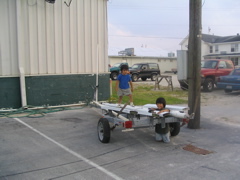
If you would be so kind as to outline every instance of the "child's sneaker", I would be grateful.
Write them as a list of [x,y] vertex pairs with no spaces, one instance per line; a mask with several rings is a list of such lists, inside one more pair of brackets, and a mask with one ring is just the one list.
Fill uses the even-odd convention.
[[130,106],[134,107],[133,101],[132,103],[131,101]]

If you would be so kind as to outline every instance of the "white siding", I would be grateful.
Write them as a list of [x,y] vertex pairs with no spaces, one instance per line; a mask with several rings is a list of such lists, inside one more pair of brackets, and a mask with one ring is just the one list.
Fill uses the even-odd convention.
[[[62,0],[56,0],[55,4],[48,3],[43,0],[0,0],[0,18],[1,22],[0,35],[0,76],[19,76],[19,67],[23,67],[26,75],[66,74],[92,73],[96,73],[98,68],[100,73],[104,73],[108,71],[107,43],[107,9],[106,0],[78,0],[72,1],[70,7],[67,7]],[[97,56],[99,59],[99,67],[97,67]],[[97,43],[98,45],[98,56],[97,55]]]
[[17,63],[16,58],[17,60],[17,55],[16,50],[17,52],[16,31],[16,5],[15,0],[1,0],[0,11],[0,23],[1,21],[0,30],[0,75],[8,76],[9,75],[16,74],[17,68]]

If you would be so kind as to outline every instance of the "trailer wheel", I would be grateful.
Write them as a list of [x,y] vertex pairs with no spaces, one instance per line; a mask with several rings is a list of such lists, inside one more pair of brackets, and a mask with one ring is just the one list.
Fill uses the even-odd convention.
[[170,127],[170,132],[171,136],[177,136],[179,134],[180,130],[180,122],[176,122],[174,123],[169,123]]
[[108,143],[110,140],[110,126],[108,120],[105,118],[100,118],[98,122],[98,128],[97,126],[98,136],[99,140],[103,143]]

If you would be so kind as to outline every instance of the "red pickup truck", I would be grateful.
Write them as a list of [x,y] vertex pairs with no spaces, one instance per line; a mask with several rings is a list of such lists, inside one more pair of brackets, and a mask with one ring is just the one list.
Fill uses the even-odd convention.
[[[232,70],[234,70],[234,66],[232,61],[231,60],[219,59],[208,59],[206,60],[202,60],[201,63],[201,86],[203,86],[203,90],[207,92],[211,92],[216,84],[219,77],[220,76],[224,76],[229,75]],[[179,81],[180,84],[182,89],[188,89],[188,83],[185,81]]]

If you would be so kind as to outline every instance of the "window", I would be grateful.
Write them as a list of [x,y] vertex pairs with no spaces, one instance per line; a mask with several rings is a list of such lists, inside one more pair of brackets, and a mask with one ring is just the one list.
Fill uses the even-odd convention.
[[215,53],[218,53],[219,51],[219,49],[218,45],[215,45]]
[[215,69],[217,64],[217,61],[202,61],[201,64],[201,68],[204,68]]
[[137,64],[134,65],[130,68],[135,69],[140,69],[141,65]]
[[233,62],[234,66],[239,65],[238,61],[238,57],[234,57],[236,58],[231,58],[232,62]]
[[147,65],[143,65],[142,68],[142,70],[147,70],[148,69]]
[[149,68],[152,69],[159,69],[158,66],[158,64],[149,64]]
[[235,69],[232,73],[232,75],[240,75],[240,69]]
[[210,48],[209,51],[211,53],[213,53],[213,46],[208,47]]
[[232,63],[231,63],[228,61],[226,61],[226,64],[228,69],[232,69],[233,67]]
[[225,61],[220,61],[218,67],[220,68],[224,68],[225,70],[227,66]]
[[231,44],[231,52],[238,52],[238,44]]

